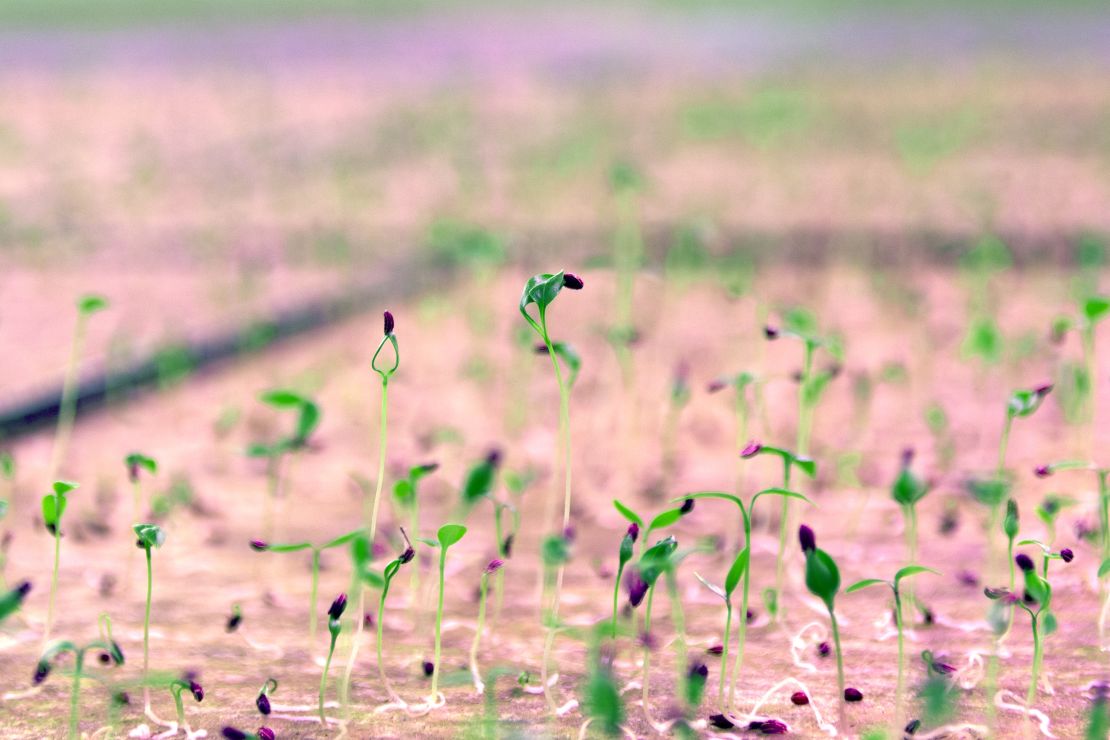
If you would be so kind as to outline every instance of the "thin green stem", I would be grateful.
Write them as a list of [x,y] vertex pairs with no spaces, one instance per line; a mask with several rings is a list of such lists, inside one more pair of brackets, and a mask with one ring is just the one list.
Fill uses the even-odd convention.
[[69,726],[69,739],[76,740],[79,736],[78,720],[79,718],[79,705],[80,683],[82,676],[84,657],[84,650],[77,650],[71,692]]
[[673,568],[669,568],[666,572],[668,594],[670,598],[671,616],[674,629],[678,636],[675,641],[676,661],[676,668],[678,672],[678,679],[677,684],[680,689],[680,695],[685,695],[685,684],[687,680],[687,649],[684,614],[678,592],[677,579]]
[[386,580],[380,597],[376,628],[376,654],[379,676],[389,695],[395,701],[399,700],[393,689],[384,669],[384,663],[382,654],[384,610],[387,596],[389,590],[390,582]]
[[146,685],[149,671],[149,630],[151,618],[152,586],[152,547],[146,546],[145,551],[147,570],[147,588],[144,618],[143,647],[143,666],[144,698],[145,708],[149,711],[150,705],[149,685]]
[[[776,614],[772,615],[773,621],[777,622],[782,609],[782,601],[781,596],[783,589],[785,574],[785,555],[790,514],[790,497],[782,496],[781,507],[778,549],[776,559],[775,591],[778,598]],[[784,457],[783,488],[790,491],[790,486],[792,467],[791,462],[788,457]],[[750,531],[747,536],[747,541],[750,542]]]
[[902,600],[897,588],[894,592],[895,604],[895,614],[898,642],[898,665],[895,704],[894,727],[896,732],[903,726],[904,674],[904,627],[902,611]]
[[480,684],[480,680],[478,671],[477,656],[481,637],[484,630],[486,608],[488,581],[488,573],[483,572],[480,583],[479,607],[476,632],[471,646],[470,655],[470,663],[472,672],[476,682]]
[[[735,697],[735,685],[741,674],[744,656],[745,652],[750,579],[750,549],[749,551],[749,561],[744,570],[743,577],[743,585],[741,607],[741,613],[738,620],[738,646],[730,680],[729,696],[727,709],[731,710]],[[745,546],[750,547],[751,538],[750,527],[750,522],[746,522],[746,537]]]
[[838,624],[834,611],[830,608],[830,619],[837,659],[838,699],[839,726],[843,731],[845,728],[845,683],[842,654]]
[[62,395],[59,404],[59,412],[47,481],[55,480],[62,461],[65,456],[75,419],[76,407],[76,385],[79,363],[86,332],[86,314],[79,313],[63,382]]
[[184,707],[181,695],[183,691],[179,690],[173,690],[172,693],[173,699],[174,697],[178,725],[184,727],[185,723],[184,712]]
[[319,688],[318,709],[320,721],[321,725],[326,725],[325,710],[324,711],[325,703],[324,699],[325,695],[327,679],[338,635],[338,631],[331,635],[330,640],[330,646],[326,659]]
[[996,475],[1000,478],[1005,474],[1005,462],[1008,445],[1013,419],[1013,415],[1007,412],[1000,440]]
[[617,633],[617,621],[619,593],[623,572],[625,568],[625,564],[620,562],[617,572],[613,591],[611,629],[611,635],[615,640]]
[[320,562],[320,558],[321,554],[319,549],[313,547],[312,554],[311,583],[310,596],[310,617],[309,628],[310,646],[315,644],[318,620],[316,612]]
[[[53,626],[59,575],[61,528],[61,517],[57,517],[54,524],[54,560],[51,581],[51,588],[48,606],[48,613],[46,625],[44,629],[43,642],[44,647],[49,641]],[[60,511],[60,498],[55,492],[55,512]]]
[[731,707],[731,679],[730,682],[730,691],[729,700],[726,704],[725,696],[726,672],[732,677],[733,673],[727,670],[728,666],[729,650],[731,639],[732,604],[730,599],[726,599],[725,603],[726,607],[726,619],[722,651],[718,699],[718,705],[723,711],[728,712]]
[[1026,708],[1031,709],[1036,698],[1038,680],[1043,658],[1043,646],[1040,638],[1038,621],[1039,615],[1031,615],[1032,634],[1034,646],[1034,651],[1029,688],[1026,697]]
[[434,657],[434,664],[432,677],[431,702],[435,702],[438,691],[438,680],[440,671],[441,655],[441,627],[444,605],[445,570],[446,554],[446,548],[441,547],[439,565],[439,583],[435,630]]
[[[908,554],[909,558],[907,562],[912,563],[918,563],[918,546],[917,523],[916,509],[914,503],[904,505],[904,513],[906,520],[906,534]],[[906,583],[906,595],[908,600],[912,603],[916,602],[914,595],[912,581]],[[900,600],[900,596],[896,597]]]
[[642,659],[642,682],[641,701],[644,714],[650,724],[651,718],[649,704],[650,670],[651,654],[650,642],[651,617],[655,588],[654,582],[648,592],[645,614],[644,645]]

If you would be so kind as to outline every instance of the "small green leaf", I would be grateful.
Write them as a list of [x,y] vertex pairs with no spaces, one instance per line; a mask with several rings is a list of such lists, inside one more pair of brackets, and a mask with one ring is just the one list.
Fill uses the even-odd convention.
[[924,566],[916,565],[910,565],[904,567],[897,571],[894,577],[895,589],[902,579],[918,574],[927,572],[936,575],[941,575],[938,571]]
[[1104,577],[1108,573],[1110,573],[1110,558],[1108,558],[1102,562],[1097,572],[1097,576],[1100,578]]
[[307,401],[301,405],[294,437],[299,446],[305,443],[319,424],[320,418],[320,410],[318,405],[311,401]]
[[806,561],[805,582],[811,593],[823,600],[829,610],[832,611],[834,599],[839,590],[840,584],[840,577],[838,568],[834,560],[824,551],[820,549],[815,549],[807,554]]
[[681,509],[677,508],[662,512],[653,519],[648,527],[649,531],[665,528],[672,525],[681,519],[683,515]]
[[1052,634],[1058,630],[1058,622],[1054,613],[1050,611],[1043,616],[1044,629],[1044,633],[1046,636]]
[[63,496],[69,492],[78,488],[78,484],[66,481],[56,481],[53,485],[54,492],[60,496]]
[[271,552],[285,553],[302,551],[304,550],[311,549],[311,544],[307,542],[301,543],[289,543],[268,545],[264,550]]
[[1093,297],[1086,300],[1083,305],[1083,312],[1089,323],[1094,324],[1104,318],[1110,310],[1110,298],[1102,297]]
[[412,539],[417,542],[424,544],[430,547],[437,548],[439,547],[439,542],[430,538],[424,537],[413,537]]
[[359,529],[340,536],[323,545],[320,549],[329,549],[346,544],[352,541],[364,531]]
[[385,581],[381,575],[371,570],[366,570],[361,575],[363,581],[369,586],[373,588],[380,589],[384,587]]
[[618,512],[629,521],[638,525],[642,530],[645,526],[643,520],[633,511],[618,500],[614,499],[613,504]]
[[[547,308],[563,288],[564,272],[560,271],[556,273],[544,273],[533,276],[526,283],[519,304],[520,312],[538,334],[546,339],[546,333],[541,326]],[[536,305],[539,312],[539,322],[528,313],[528,307],[532,304]]]
[[871,578],[873,579],[866,579],[855,582],[846,589],[845,593],[852,593],[874,585],[885,585],[889,586],[890,584],[884,580]]
[[893,485],[891,491],[892,498],[898,503],[904,506],[914,505],[928,493],[928,486],[916,476],[909,467],[903,467]]
[[298,408],[304,404],[306,400],[303,396],[293,391],[285,389],[274,389],[262,393],[259,397],[260,401],[276,408]]
[[78,298],[77,306],[80,313],[86,315],[90,315],[106,308],[109,305],[107,299],[102,296],[94,294],[88,294]]
[[808,458],[794,457],[794,465],[804,472],[811,479],[815,477],[817,468],[817,465],[815,460]]
[[160,547],[164,544],[166,537],[165,532],[158,525],[147,523],[134,525],[133,530],[142,546],[146,548],[155,548]]
[[439,543],[443,548],[447,548],[457,543],[467,532],[467,527],[457,524],[446,524],[439,528],[437,535]]
[[489,459],[485,458],[476,464],[470,469],[464,482],[461,491],[464,504],[469,507],[475,505],[477,501],[490,495],[493,489],[497,468]]
[[552,348],[557,358],[567,366],[569,373],[567,382],[569,387],[573,388],[580,373],[582,362],[581,358],[572,345],[564,342],[556,342],[552,344]]
[[415,490],[413,484],[409,478],[404,478],[395,482],[393,490],[394,498],[401,504],[407,508],[415,501]]
[[125,459],[125,465],[130,469],[135,469],[142,468],[146,470],[151,474],[156,474],[158,469],[157,462],[152,458],[146,455],[139,453],[130,453]]
[[811,505],[814,505],[812,501],[802,494],[797,492],[781,488],[774,487],[761,490],[753,496],[751,504],[753,508],[756,501],[760,496],[767,495],[772,495],[801,500]]
[[25,594],[18,588],[10,589],[0,597],[0,623],[17,610],[23,602]]
[[777,591],[772,588],[765,588],[761,593],[761,597],[765,608],[769,615],[773,617],[777,615],[778,606],[777,595]]
[[739,583],[741,578],[747,570],[750,558],[750,546],[745,546],[735,558],[726,576],[725,585],[726,594],[730,597],[735,590]]
[[542,544],[541,553],[543,562],[546,567],[553,568],[563,564],[569,561],[570,555],[566,540],[562,536],[554,535],[546,537]]
[[15,474],[15,464],[14,459],[10,452],[5,450],[0,452],[0,474],[9,481],[13,479]]

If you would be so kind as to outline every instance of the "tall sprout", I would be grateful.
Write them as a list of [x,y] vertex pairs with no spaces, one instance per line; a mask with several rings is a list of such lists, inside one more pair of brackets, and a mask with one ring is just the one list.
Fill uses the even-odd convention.
[[103,296],[89,294],[79,298],[77,304],[78,314],[69,357],[64,375],[62,394],[59,404],[58,418],[48,471],[47,480],[55,480],[66,454],[75,419],[80,362],[86,337],[89,317],[108,307],[108,302]]

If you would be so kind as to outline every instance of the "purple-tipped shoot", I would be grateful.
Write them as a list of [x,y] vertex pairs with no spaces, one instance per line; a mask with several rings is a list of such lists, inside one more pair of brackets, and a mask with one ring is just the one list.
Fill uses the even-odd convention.
[[384,335],[388,336],[394,333],[395,325],[394,315],[388,310],[383,313],[383,323]]
[[755,440],[751,440],[740,453],[741,458],[749,459],[757,455],[761,451],[763,446],[761,442]]
[[584,282],[580,277],[573,273],[565,272],[563,276],[563,286],[572,290],[580,290],[584,288]]
[[808,526],[803,524],[799,528],[799,541],[802,551],[807,554],[813,552],[816,548],[815,532]]
[[1031,558],[1024,553],[1019,553],[1015,558],[1015,564],[1024,572],[1028,572],[1033,570],[1035,566]]

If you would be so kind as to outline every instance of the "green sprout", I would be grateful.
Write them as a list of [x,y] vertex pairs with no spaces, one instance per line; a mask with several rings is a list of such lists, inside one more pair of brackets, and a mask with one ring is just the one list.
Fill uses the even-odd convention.
[[[736,447],[742,447],[750,437],[750,425],[754,402],[758,401],[761,392],[760,385],[753,374],[745,371],[732,376],[716,379],[707,386],[708,393],[716,393],[727,388],[731,388],[734,394],[733,411],[735,417]],[[737,483],[739,493],[744,479],[741,471]],[[749,400],[748,393],[749,386],[753,389],[754,400]],[[745,470],[741,465],[740,471]]]
[[282,472],[283,460],[287,454],[307,448],[309,438],[319,424],[320,410],[316,403],[302,395],[290,390],[280,389],[265,392],[259,397],[262,402],[276,409],[294,411],[297,415],[296,425],[292,433],[288,436],[270,444],[256,443],[248,447],[247,456],[255,458],[263,458],[267,460],[267,478],[268,484],[263,513],[263,537],[265,541],[272,541],[274,534],[274,502],[281,492]]
[[650,640],[652,624],[651,620],[656,583],[660,575],[671,567],[671,558],[678,546],[677,540],[672,536],[668,536],[650,547],[642,554],[636,566],[635,578],[630,595],[630,601],[635,608],[643,600],[645,593],[647,598],[644,621],[644,644],[642,656],[641,697],[643,711],[648,717],[649,704],[651,651]]
[[[815,461],[799,453],[793,453],[781,448],[765,445],[753,440],[740,453],[741,459],[748,459],[765,454],[780,457],[783,467],[783,484],[780,490],[790,490],[793,469],[797,468],[811,479],[815,478],[817,469]],[[790,505],[792,496],[783,496],[781,504],[779,542],[776,558],[775,581],[773,596],[766,600],[775,607],[769,608],[772,618],[777,621],[779,615],[778,604],[778,597],[782,592],[785,573],[785,556],[788,526],[790,515]],[[749,535],[745,533],[745,543],[750,542]]]
[[1012,497],[1006,501],[1006,512],[1002,523],[1003,532],[1007,538],[1007,556],[1009,564],[1009,587],[1012,592],[1015,585],[1015,566],[1013,560],[1013,552],[1014,542],[1019,530],[1020,522],[1017,502]]
[[379,676],[388,693],[392,700],[398,703],[404,703],[394,691],[385,672],[382,652],[383,642],[383,628],[385,604],[392,581],[401,566],[412,561],[415,556],[415,551],[402,527],[401,531],[406,543],[406,549],[396,558],[388,563],[383,570],[381,578],[381,592],[376,623],[377,631],[376,647]]
[[808,590],[823,601],[829,613],[831,629],[833,635],[837,661],[838,699],[839,726],[845,727],[845,685],[842,654],[838,624],[835,614],[834,601],[840,587],[840,577],[839,570],[834,560],[824,551],[817,548],[814,531],[804,524],[799,529],[799,541],[806,559],[805,566],[805,581]]
[[457,524],[446,524],[439,528],[437,535],[438,546],[440,550],[438,576],[438,596],[435,629],[434,658],[434,666],[432,676],[431,701],[435,703],[438,693],[438,681],[441,668],[441,629],[443,615],[446,561],[448,549],[462,539],[467,531],[467,527]]
[[[161,547],[165,541],[165,532],[155,524],[135,524],[132,529],[137,537],[136,546],[145,551],[147,570],[147,585],[144,618],[143,645],[143,677],[145,681],[149,675],[149,631],[150,625],[153,582],[152,559],[152,549]],[[145,711],[150,714],[150,697],[149,688],[147,685],[144,689],[144,697]]]
[[[694,499],[717,499],[731,502],[739,508],[744,535],[744,547],[736,556],[726,576],[723,590],[713,586],[699,576],[699,580],[726,602],[726,621],[721,666],[722,664],[718,701],[726,713],[731,710],[735,695],[736,681],[741,674],[745,649],[750,585],[751,537],[752,518],[758,499],[763,495],[798,499],[812,505],[811,501],[802,494],[782,488],[768,488],[754,494],[747,505],[739,497],[723,492],[700,492],[688,494],[685,498]],[[742,593],[741,610],[738,631],[738,647],[733,666],[729,670],[729,686],[727,698],[722,696],[731,639],[732,595],[741,580],[744,585]],[[804,470],[812,461],[801,461]],[[771,601],[776,597],[770,596],[767,601]]]
[[1005,589],[992,590],[987,588],[986,595],[993,600],[1004,599],[1006,603],[1020,608],[1030,616],[1034,651],[1030,674],[1030,681],[1025,703],[1027,707],[1032,707],[1036,697],[1037,684],[1043,661],[1043,636],[1055,631],[1056,621],[1050,610],[1052,595],[1052,589],[1047,579],[1038,574],[1031,558],[1023,553],[1015,557],[1016,564],[1022,570],[1024,578],[1024,599]]
[[[683,506],[663,511],[646,524],[641,516],[615,498],[613,502],[615,509],[631,523],[619,549],[619,560],[617,577],[614,586],[613,615],[611,629],[615,637],[618,595],[625,567],[633,555],[633,546],[639,538],[641,544],[641,555],[644,546],[650,539],[653,533],[677,523],[689,510],[687,506],[692,507],[693,502],[688,503],[683,499]],[[633,611],[633,626],[637,614]],[[645,532],[640,540],[641,530]],[[563,546],[561,537],[558,542]]]
[[[547,311],[564,287],[573,290],[581,290],[584,286],[583,281],[576,274],[560,271],[535,275],[526,282],[519,304],[519,310],[525,320],[541,339],[552,361],[560,397],[559,426],[562,451],[562,462],[564,483],[563,532],[569,526],[572,484],[570,424],[570,393],[578,374],[581,364],[579,357],[567,344],[554,342],[550,337],[547,321]],[[555,587],[550,608],[550,623],[557,623],[558,619],[563,577],[563,564],[559,564]],[[544,531],[550,531],[553,523],[554,493],[549,498],[545,514]],[[550,707],[555,707],[545,681],[544,689]],[[560,361],[566,365],[569,375],[565,378]],[[535,318],[528,310],[533,304],[536,308]],[[548,645],[552,642],[553,635],[548,635]]]
[[911,563],[917,560],[918,545],[916,504],[929,493],[930,487],[929,483],[921,479],[913,472],[912,465],[914,451],[908,447],[902,454],[901,466],[899,473],[891,487],[891,495],[894,500],[903,510],[908,558]]
[[79,646],[70,641],[57,641],[48,646],[39,659],[33,677],[33,684],[38,685],[45,681],[52,670],[54,661],[64,653],[73,653],[75,658],[70,696],[70,708],[68,728],[68,739],[75,740],[80,737],[78,724],[79,718],[79,700],[81,679],[85,676],[85,655],[88,650],[99,650],[109,657],[107,662],[117,666],[124,664],[124,656],[117,643],[111,640],[101,639]]
[[312,555],[309,621],[309,633],[310,645],[315,643],[317,628],[317,599],[321,554],[327,550],[343,546],[352,542],[363,530],[355,530],[319,545],[314,545],[309,542],[278,544],[271,544],[263,540],[252,540],[250,544],[252,550],[259,552],[290,553],[310,550]]
[[204,688],[194,680],[179,679],[172,680],[169,687],[175,705],[177,720],[177,725],[185,730],[187,736],[192,736],[192,731],[185,717],[182,695],[185,691],[189,691],[198,703],[204,700]]
[[0,624],[13,614],[19,610],[28,593],[30,592],[32,587],[30,581],[22,581],[18,585],[2,594],[0,594]]
[[78,484],[65,481],[54,481],[53,486],[53,492],[43,497],[42,502],[42,514],[45,527],[50,532],[54,539],[54,558],[47,620],[42,641],[44,645],[48,643],[54,619],[60,560],[61,526],[62,520],[67,504],[67,494],[77,488]]
[[[381,382],[381,402],[379,418],[379,457],[374,496],[368,507],[364,500],[364,515],[367,519],[366,539],[365,543],[367,559],[372,558],[374,540],[376,536],[381,494],[384,485],[388,424],[388,388],[390,380],[399,367],[399,347],[395,332],[395,320],[390,310],[383,313],[383,336],[371,360],[371,369],[379,375]],[[365,590],[360,579],[356,578],[352,584],[358,594],[358,606],[355,616],[356,625],[342,685],[342,703],[346,709],[351,676],[357,658],[365,622]],[[387,344],[392,346],[394,358],[392,367],[378,366],[379,357]]]
[[77,302],[78,315],[69,357],[64,375],[62,393],[59,403],[58,419],[48,472],[47,480],[54,480],[65,457],[75,420],[77,400],[77,385],[80,361],[86,336],[89,317],[107,307],[109,302],[100,295],[89,294],[80,297]]
[[486,606],[489,576],[501,571],[505,563],[499,558],[495,558],[488,563],[481,574],[479,592],[479,606],[476,630],[470,652],[470,666],[477,694],[482,694],[485,689],[479,673],[477,658],[480,642],[485,626]]
[[940,575],[936,570],[919,565],[907,565],[896,572],[892,581],[877,579],[866,579],[858,581],[847,588],[845,592],[849,594],[874,585],[888,585],[892,590],[894,601],[894,609],[898,639],[898,667],[896,689],[894,724],[896,729],[901,727],[903,718],[904,676],[904,624],[902,610],[902,596],[900,592],[901,581],[907,577],[926,572]]
[[[145,470],[152,475],[156,474],[158,469],[157,462],[152,458],[141,453],[135,452],[126,456],[124,460],[129,480],[132,485],[133,493],[133,520],[138,521],[143,517],[142,506],[143,497],[142,492],[141,470]],[[127,564],[128,586],[130,587],[133,570],[134,549],[129,547]]]
[[325,708],[324,700],[326,689],[327,679],[337,640],[342,629],[341,617],[347,606],[347,597],[345,593],[339,595],[332,603],[328,611],[328,626],[330,637],[329,647],[322,674],[318,699],[318,711],[321,725],[326,725]]

